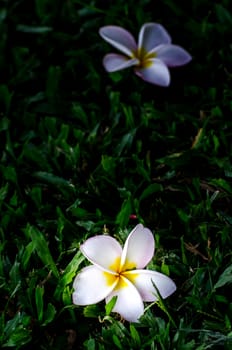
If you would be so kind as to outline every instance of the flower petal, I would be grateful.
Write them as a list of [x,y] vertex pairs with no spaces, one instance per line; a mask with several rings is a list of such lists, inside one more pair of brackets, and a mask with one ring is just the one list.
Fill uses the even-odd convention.
[[77,305],[88,305],[97,303],[102,300],[106,298],[112,291],[117,283],[118,279],[113,275],[111,281],[113,283],[109,283],[109,279],[107,278],[105,274],[102,270],[95,266],[91,265],[83,269],[76,277],[74,281],[73,286],[74,290],[72,298],[73,298],[73,303]]
[[142,26],[142,27],[139,33],[138,46],[139,49],[143,49],[147,52],[153,51],[155,47],[162,44],[170,44],[171,42],[171,38],[167,31],[166,31],[162,25],[155,23],[147,23]]
[[174,282],[167,276],[161,273],[155,271],[147,270],[133,270],[124,273],[125,277],[129,279],[132,282],[139,292],[143,300],[144,301],[149,302],[158,300],[158,296],[155,288],[152,283],[152,281],[159,291],[162,298],[166,298],[170,295],[176,290],[176,286]]
[[137,48],[137,45],[134,38],[131,34],[131,33],[124,29],[118,26],[106,26],[101,28],[100,27],[99,33],[102,38],[116,48],[128,56],[131,57],[133,56],[133,52],[135,52]]
[[148,228],[144,228],[142,224],[138,224],[132,231],[127,238],[123,249],[121,261],[121,271],[124,271],[128,269],[141,268],[147,265],[152,258],[154,254],[154,246],[155,248],[154,238],[152,232]]
[[131,282],[122,276],[120,284],[122,285],[121,288],[117,286],[115,290],[106,298],[106,302],[109,302],[112,298],[113,296],[117,296],[117,300],[115,305],[112,311],[115,312],[119,313],[124,319],[130,322],[138,322],[138,319],[143,315],[144,311],[144,307],[142,299],[139,293],[136,288],[135,288]]
[[103,60],[103,64],[107,72],[114,72],[120,70],[133,66],[139,63],[140,62],[136,59],[129,59],[125,56],[117,54],[107,54],[104,58]]
[[151,63],[144,68],[135,68],[135,72],[139,77],[148,82],[154,84],[162,86],[168,86],[170,83],[170,74],[168,69],[166,65],[160,60],[155,58],[156,59],[149,59],[147,63]]
[[159,45],[161,46],[156,49],[157,58],[158,58],[163,61],[166,65],[172,67],[184,65],[191,61],[192,58],[190,54],[185,50],[181,47],[176,45]]
[[105,235],[100,235],[88,239],[81,245],[80,249],[84,256],[91,262],[96,265],[100,268],[110,272],[115,272],[117,263],[119,266],[120,259],[122,252],[122,248],[115,238]]

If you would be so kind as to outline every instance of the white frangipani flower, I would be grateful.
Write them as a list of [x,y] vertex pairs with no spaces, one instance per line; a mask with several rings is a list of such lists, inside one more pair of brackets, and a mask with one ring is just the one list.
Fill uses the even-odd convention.
[[143,269],[152,258],[154,254],[155,245],[153,235],[148,228],[144,228],[142,224],[138,224],[129,235],[123,249],[116,239],[106,235],[100,235],[87,239],[84,244],[80,247],[81,251],[84,255],[93,265],[83,268],[79,274],[75,278],[73,285],[74,290],[73,295],[73,303],[77,305],[88,305],[97,303],[105,299],[108,303],[114,296],[118,296],[112,311],[118,313],[126,320],[132,322],[137,322],[144,312],[144,307],[143,302],[152,302],[158,300],[158,296],[154,284],[158,290],[161,296],[165,298],[172,294],[176,289],[176,285],[170,278],[163,274],[155,271]]
[[103,60],[103,65],[108,72],[113,72],[134,66],[135,73],[144,80],[150,83],[162,86],[168,86],[170,83],[170,75],[168,67],[174,67],[183,65],[187,63],[191,60],[190,54],[180,46],[171,44],[171,37],[161,24],[154,23],[145,23],[139,32],[138,45],[131,33],[121,27],[111,25],[100,28],[99,33],[102,38],[123,53],[125,55],[111,53],[106,55]]

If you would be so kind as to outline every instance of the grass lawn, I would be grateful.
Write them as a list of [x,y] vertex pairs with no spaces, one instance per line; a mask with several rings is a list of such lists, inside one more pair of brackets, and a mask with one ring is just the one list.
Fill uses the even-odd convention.
[[[62,350],[66,349],[109,350],[179,350],[232,349],[232,344],[232,78],[232,12],[230,0],[213,1],[135,0],[2,0],[0,10],[0,283],[0,348],[7,349]],[[88,238],[106,233],[115,238],[123,245],[129,233],[139,222],[152,231],[155,241],[155,254],[147,267],[169,276],[178,288],[169,298],[152,303],[145,303],[145,312],[138,324],[125,321],[103,301],[93,305],[79,306],[73,304],[72,299],[74,277],[89,263],[81,253],[80,246]],[[118,50],[102,39],[98,32],[102,26],[113,25],[127,29],[137,39],[140,28],[148,22],[159,23],[169,32],[173,43],[184,48],[193,58],[188,64],[170,69],[171,79],[169,86],[163,87],[146,82],[134,74],[133,67],[109,73],[103,67],[103,56]]]

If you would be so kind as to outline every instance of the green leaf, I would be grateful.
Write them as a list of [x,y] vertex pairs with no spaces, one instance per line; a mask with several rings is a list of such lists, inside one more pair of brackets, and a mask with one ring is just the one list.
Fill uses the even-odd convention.
[[25,247],[22,258],[22,268],[25,270],[27,267],[32,254],[34,250],[34,246],[33,242],[29,242],[27,246]]
[[231,265],[225,270],[224,271],[220,276],[217,282],[214,286],[214,289],[220,288],[221,287],[232,282],[232,265]]
[[183,210],[181,208],[177,208],[177,212],[180,218],[184,223],[188,223],[190,220],[190,216]]
[[230,12],[220,4],[215,4],[215,8],[218,19],[223,25],[227,24],[228,25],[232,25],[232,16]]
[[77,225],[84,228],[86,231],[90,231],[94,228],[95,224],[95,222],[90,220],[84,220],[82,221],[76,221],[76,225]]
[[4,178],[9,181],[13,182],[13,183],[17,184],[17,176],[15,168],[11,167],[12,166],[8,166],[6,167],[2,167],[0,168]]
[[49,32],[53,30],[53,28],[52,27],[44,26],[35,26],[23,25],[19,24],[16,29],[17,31],[26,33],[41,34]]
[[37,178],[38,180],[43,181],[46,183],[54,185],[60,187],[58,186],[62,186],[71,188],[72,186],[68,181],[51,173],[46,172],[42,171],[38,171],[34,173],[33,172],[33,176]]
[[117,156],[121,156],[122,152],[125,150],[130,148],[133,141],[136,133],[136,129],[132,130],[130,130],[130,132],[124,135],[121,139],[117,146],[115,151],[116,151]]
[[53,321],[55,317],[56,313],[56,310],[53,304],[49,303],[48,304],[46,311],[44,313],[44,320],[42,325],[44,326]]
[[141,340],[138,332],[134,326],[135,325],[130,324],[130,330],[131,336],[136,346],[136,347],[138,346],[139,348],[141,344]]
[[67,306],[72,304],[72,294],[73,290],[72,286],[70,286],[66,285],[60,292],[61,295],[62,293],[62,301],[64,305],[68,305]]
[[2,347],[10,347],[21,346],[27,343],[31,340],[31,332],[27,327],[29,326],[30,322],[30,317],[26,314],[23,312],[18,312],[14,317],[7,322],[4,331],[4,338],[3,338],[5,342],[3,343]]
[[40,187],[34,187],[31,189],[30,196],[34,202],[37,207],[40,208],[42,204],[42,191]]
[[143,192],[140,197],[140,201],[148,197],[157,192],[163,191],[163,186],[160,184],[155,183],[150,185],[143,191]]
[[116,221],[116,223],[122,227],[124,227],[128,224],[129,218],[129,217],[132,212],[131,198],[124,200],[124,201],[122,205],[121,209],[117,216]]
[[8,130],[9,126],[10,126],[10,122],[8,118],[4,118],[4,117],[0,119],[0,132]]
[[114,170],[116,166],[116,163],[115,158],[111,157],[112,156],[102,155],[101,164],[104,170],[105,171],[109,173],[110,174],[114,174]]
[[101,313],[100,308],[98,305],[94,304],[95,305],[89,305],[84,308],[83,313],[85,317],[90,318],[98,318]]
[[17,261],[17,257],[9,272],[10,280],[11,284],[13,288],[17,288],[17,290],[19,285],[20,287],[21,283],[20,266],[20,263]]
[[164,274],[169,276],[170,272],[169,271],[169,267],[170,266],[166,265],[163,261],[161,267],[161,272]]
[[79,102],[77,103],[74,102],[72,106],[72,111],[75,117],[78,121],[79,122],[87,128],[88,128],[89,122],[88,117],[82,106],[81,106]]
[[74,277],[77,273],[79,266],[85,258],[79,250],[75,255],[71,261],[67,266],[64,271],[56,289],[54,296],[56,299],[60,299],[61,294],[64,292],[65,287],[73,281]]
[[176,328],[175,320],[174,322],[174,320],[170,314],[161,295],[158,288],[156,286],[152,279],[151,281],[153,286],[156,292],[156,293],[153,294],[157,297],[158,297],[158,301],[156,302],[158,306],[159,306],[162,311],[164,311],[169,318],[169,319]]
[[39,322],[42,322],[43,318],[43,312],[44,304],[43,300],[44,292],[44,286],[37,286],[35,292],[35,297],[37,312]]
[[88,350],[94,350],[96,349],[95,344],[95,340],[92,338],[89,339],[84,342],[85,349],[86,348]]
[[42,233],[36,228],[32,226],[28,225],[26,228],[26,232],[30,237],[33,243],[34,247],[34,249],[37,253],[43,263],[51,269],[54,275],[58,278],[59,278],[59,273],[55,263],[50,252],[47,242],[44,237]]
[[[12,98],[13,94],[14,93],[10,93],[10,92],[7,85],[0,85],[0,103],[4,105],[4,110],[7,115],[10,108]],[[8,124],[8,120],[7,119],[3,119],[3,120],[6,126]]]
[[116,83],[121,81],[123,77],[121,73],[122,72],[113,72],[115,73],[110,73],[109,75],[112,80],[112,81]]
[[109,316],[116,303],[117,299],[117,296],[112,297],[111,299],[105,306],[106,315]]
[[221,178],[217,179],[213,179],[209,181],[209,185],[210,184],[214,186],[218,189],[219,188],[221,188],[230,194],[232,194],[232,188],[230,184],[225,180]]
[[[48,99],[52,99],[56,97],[57,97],[59,84],[61,76],[61,68],[58,66],[50,66],[48,70],[47,76],[46,89],[46,97],[47,95]],[[67,124],[66,127],[68,128]]]
[[11,331],[13,332],[11,333],[9,338],[6,343],[3,344],[3,348],[8,347],[17,347],[17,349],[21,348],[24,345],[28,343],[31,339],[31,333],[29,330],[25,329],[23,325],[21,325]]
[[115,345],[116,345],[118,349],[123,350],[124,350],[124,348],[121,343],[118,337],[114,334],[113,335],[113,341]]
[[7,15],[7,11],[4,7],[3,9],[0,9],[0,23],[1,23],[6,19]]

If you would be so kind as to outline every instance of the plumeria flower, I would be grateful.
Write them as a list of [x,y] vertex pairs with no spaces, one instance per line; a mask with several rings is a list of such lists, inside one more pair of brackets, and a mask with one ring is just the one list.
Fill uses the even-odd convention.
[[99,33],[102,38],[123,53],[125,55],[111,53],[106,55],[103,60],[103,65],[108,72],[113,72],[133,66],[136,74],[145,81],[162,86],[168,86],[170,83],[170,75],[168,67],[174,67],[186,64],[191,60],[190,54],[181,47],[176,45],[171,44],[171,37],[161,24],[153,23],[145,23],[139,32],[138,45],[130,32],[118,26],[105,26],[100,29]]
[[176,290],[176,285],[170,278],[163,274],[155,271],[144,269],[152,258],[154,254],[155,245],[153,235],[148,228],[144,228],[142,224],[138,224],[129,235],[123,249],[116,239],[106,235],[100,235],[87,239],[84,244],[80,247],[82,253],[93,265],[84,268],[76,277],[74,281],[73,303],[77,305],[88,305],[97,303],[105,299],[107,304],[115,295],[117,299],[112,311],[118,313],[126,320],[132,322],[137,322],[144,312],[144,306],[143,302],[153,302],[158,300],[157,288],[162,298],[166,298]]

